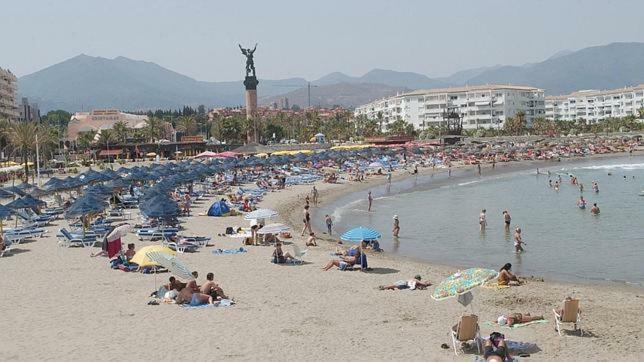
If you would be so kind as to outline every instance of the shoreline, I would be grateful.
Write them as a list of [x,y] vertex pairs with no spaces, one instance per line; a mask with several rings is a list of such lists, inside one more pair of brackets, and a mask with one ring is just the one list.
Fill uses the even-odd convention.
[[[319,182],[314,183],[319,190],[320,200],[319,205],[311,207],[312,226],[318,239],[325,242],[319,244],[327,247],[330,251],[335,249],[338,237],[330,237],[324,232],[319,233],[323,228],[322,220],[324,216],[320,209],[339,200],[344,197],[364,192],[369,189],[379,188],[387,184],[386,177],[372,176],[364,182],[352,182],[348,184],[341,184],[340,188],[321,187],[325,183]],[[559,165],[563,167],[572,163],[586,162],[595,162],[599,160],[611,160],[634,156],[643,156],[644,152],[635,151],[632,155],[625,153],[616,153],[567,158],[560,161],[544,160],[534,160],[511,162],[500,164],[498,162],[494,171],[489,164],[482,165],[483,177],[498,176],[538,168],[548,168]],[[418,185],[405,187],[390,194],[394,196],[410,192],[433,190],[440,187],[479,178],[475,173],[476,165],[461,165],[453,169],[451,178],[439,180],[438,182],[426,180]],[[530,278],[565,285],[574,285],[578,284],[611,288],[621,288],[632,291],[640,291],[644,290],[643,284],[614,280],[560,280],[538,275],[531,275]],[[305,194],[298,194],[296,200],[285,200],[283,205],[277,205],[276,210],[282,215],[290,215],[286,223],[293,229],[294,235],[301,230],[301,222],[299,215]],[[370,257],[374,256],[379,259],[387,261],[396,261],[401,260],[442,269],[446,271],[453,271],[462,267],[453,264],[428,261],[404,255],[384,253],[370,253]],[[424,177],[447,173],[447,169],[419,168],[418,176],[405,171],[398,171],[392,174],[391,186],[400,185],[416,177]]]

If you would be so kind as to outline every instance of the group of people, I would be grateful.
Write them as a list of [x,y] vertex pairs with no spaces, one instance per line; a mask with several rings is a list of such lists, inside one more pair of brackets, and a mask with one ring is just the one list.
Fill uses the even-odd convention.
[[207,304],[213,304],[224,299],[229,299],[225,294],[222,288],[214,280],[214,274],[211,272],[206,275],[206,281],[201,285],[197,285],[198,271],[192,272],[193,279],[185,283],[180,281],[173,276],[169,277],[169,283],[165,285],[158,291],[154,293],[157,297],[162,299],[165,303],[188,304],[191,306],[197,306]]

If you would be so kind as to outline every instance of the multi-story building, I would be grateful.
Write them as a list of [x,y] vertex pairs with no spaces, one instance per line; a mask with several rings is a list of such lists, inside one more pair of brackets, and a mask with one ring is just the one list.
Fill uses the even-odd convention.
[[400,118],[413,125],[417,129],[423,129],[430,126],[440,126],[445,120],[444,116],[449,111],[453,111],[461,115],[463,119],[463,128],[469,129],[503,127],[506,118],[515,116],[520,111],[524,112],[528,126],[537,118],[545,116],[545,108],[544,91],[535,87],[507,85],[482,85],[480,86],[470,86],[434,89],[424,89],[402,94],[379,100],[370,103],[356,108],[354,115],[382,121],[381,129],[386,130],[388,124]]
[[639,116],[639,110],[644,108],[644,84],[639,86],[617,89],[600,91],[596,90],[584,90],[575,92],[568,95],[546,97],[546,118],[556,120],[561,120],[574,121],[583,119],[592,124],[606,118],[632,116]]
[[144,128],[147,124],[148,117],[145,115],[138,115],[126,113],[113,109],[103,109],[101,110],[94,110],[90,112],[78,112],[72,115],[67,129],[67,135],[66,140],[71,141],[75,141],[80,133],[87,132],[97,132],[108,129],[112,129],[115,124],[122,121],[128,129],[139,129]]
[[16,83],[17,79],[15,75],[8,70],[0,69],[0,118],[5,118],[9,120],[17,120],[19,116],[15,98],[16,92]]
[[40,121],[41,119],[40,111],[37,103],[29,103],[28,98],[23,97],[21,102],[18,108],[19,110],[19,121],[23,122]]

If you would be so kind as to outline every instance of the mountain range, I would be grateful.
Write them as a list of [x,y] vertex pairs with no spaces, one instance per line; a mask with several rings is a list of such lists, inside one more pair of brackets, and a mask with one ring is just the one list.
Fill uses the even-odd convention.
[[[542,61],[517,66],[499,65],[463,70],[446,77],[431,78],[419,73],[374,69],[359,77],[350,76],[340,72],[331,73],[311,82],[311,105],[319,106],[339,105],[353,107],[375,99],[414,89],[495,83],[529,85],[542,88],[550,95],[563,94],[582,89],[609,89],[644,83],[644,43],[612,43],[607,45],[590,47],[575,51],[563,50]],[[120,57],[109,59],[82,54],[18,79],[19,94],[39,103],[41,110],[62,109],[73,111],[101,108],[115,108],[127,110],[137,110],[179,108],[185,105],[236,106],[243,104],[243,88],[241,81],[229,82],[206,82],[197,80],[162,67],[154,63]],[[259,79],[258,96],[261,104],[269,104],[283,97],[289,98],[289,103],[305,107],[308,103],[309,93],[307,89],[308,81],[302,77],[277,80]]]

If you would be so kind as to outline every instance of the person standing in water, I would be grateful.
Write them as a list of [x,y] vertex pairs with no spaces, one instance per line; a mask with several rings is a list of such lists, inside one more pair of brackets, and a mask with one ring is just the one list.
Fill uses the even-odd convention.
[[524,243],[522,239],[521,228],[517,227],[515,230],[514,238],[515,240],[514,244],[515,248],[515,252],[518,253],[522,252],[525,250],[521,247]]
[[503,213],[504,223],[505,229],[507,232],[510,228],[511,222],[511,216],[507,210],[504,210]]
[[580,196],[580,198],[577,203],[577,206],[581,209],[585,209],[587,204],[585,198],[584,200],[583,196]]
[[481,166],[479,162],[477,165],[478,175],[481,176]]
[[393,237],[397,238],[399,235],[400,227],[398,215],[394,215],[393,218]]
[[331,216],[329,216],[328,213],[325,217],[325,223],[327,227],[328,234],[331,235],[332,235],[332,226],[333,222]]
[[592,184],[592,188],[595,193],[598,193],[599,192],[599,188],[598,183],[597,181],[593,181]]
[[548,185],[551,189],[553,186],[551,178],[550,180],[549,178]]
[[592,215],[598,215],[600,214],[600,210],[598,206],[597,207],[597,203],[594,203],[592,209],[591,207],[591,211],[590,211]]
[[372,193],[370,190],[368,193],[368,211],[370,212],[372,207],[373,197],[372,198]]
[[390,170],[387,174],[387,182],[390,183],[391,183],[392,178],[392,174]]
[[582,194],[584,190],[584,187],[582,183],[580,181],[578,184],[579,190]]
[[486,209],[482,209],[481,213],[480,214],[479,219],[480,231],[484,231],[487,225],[486,216]]

